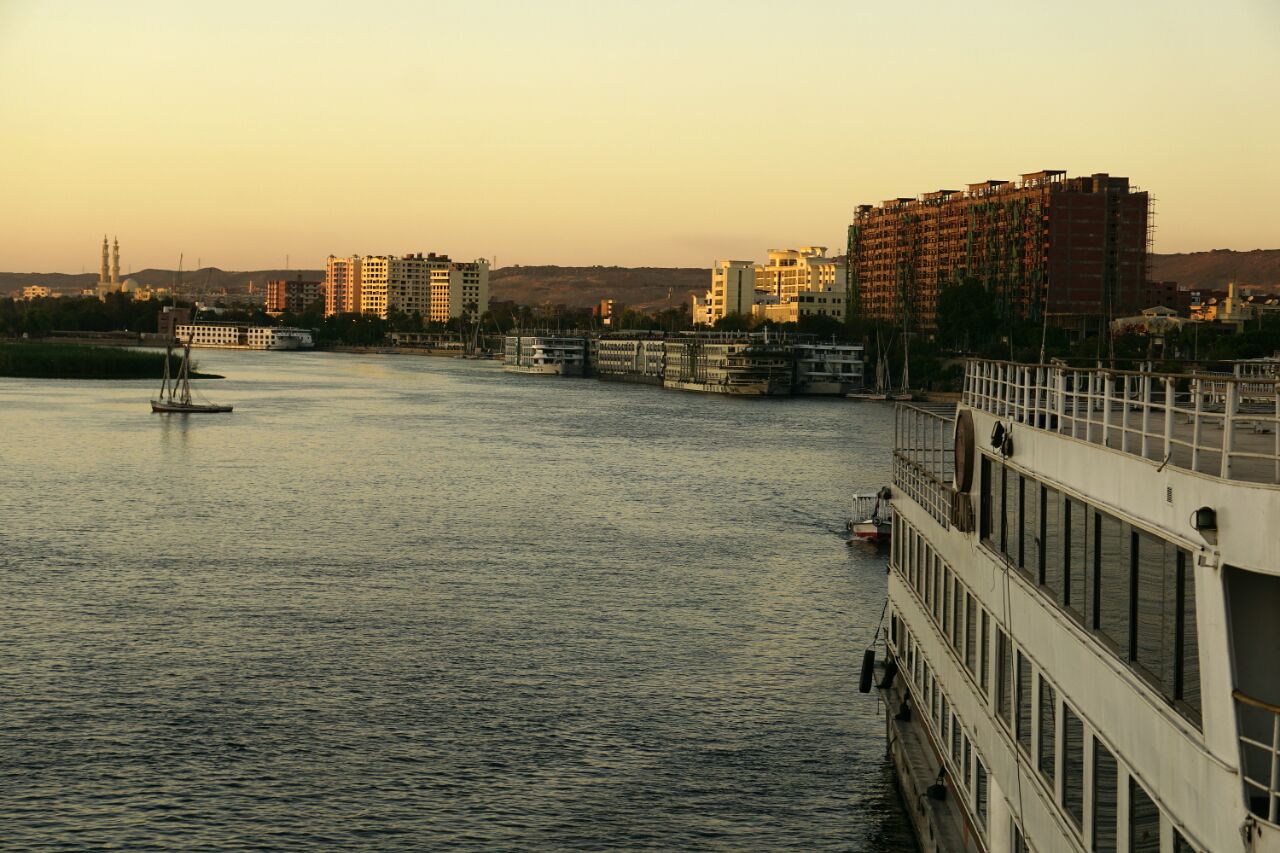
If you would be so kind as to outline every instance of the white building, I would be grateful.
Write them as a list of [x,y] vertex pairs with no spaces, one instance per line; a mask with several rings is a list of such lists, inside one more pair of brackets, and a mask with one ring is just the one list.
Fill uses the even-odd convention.
[[755,301],[755,284],[756,278],[754,262],[738,260],[717,260],[713,266],[711,288],[701,297],[693,296],[692,312],[693,322],[697,325],[712,325],[719,319],[729,314],[750,315]]

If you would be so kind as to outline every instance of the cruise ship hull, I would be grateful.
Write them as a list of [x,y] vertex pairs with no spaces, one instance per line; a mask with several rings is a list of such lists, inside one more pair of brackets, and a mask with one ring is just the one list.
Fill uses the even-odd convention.
[[536,375],[578,377],[583,375],[582,365],[578,364],[558,364],[524,365],[506,364],[503,369],[509,372]]
[[698,382],[666,381],[664,387],[680,390],[746,396],[785,396],[791,394],[790,385],[780,382],[761,382],[737,384]]

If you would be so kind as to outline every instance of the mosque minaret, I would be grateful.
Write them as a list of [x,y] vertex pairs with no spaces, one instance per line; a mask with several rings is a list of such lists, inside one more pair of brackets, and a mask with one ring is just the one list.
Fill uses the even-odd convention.
[[119,260],[119,243],[117,237],[112,246],[108,242],[108,237],[104,235],[102,246],[100,273],[97,285],[97,293],[100,298],[104,298],[109,293],[120,292],[122,289],[119,276],[120,271]]

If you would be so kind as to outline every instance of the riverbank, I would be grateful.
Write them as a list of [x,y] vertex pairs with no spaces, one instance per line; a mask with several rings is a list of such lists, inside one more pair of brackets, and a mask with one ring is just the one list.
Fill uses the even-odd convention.
[[[137,349],[71,343],[36,341],[0,342],[0,377],[26,378],[97,379],[125,379],[158,380],[163,374],[165,357],[163,353],[141,351]],[[220,375],[197,373],[194,361],[191,377],[206,379],[224,378]],[[170,371],[176,375],[182,359],[174,354],[170,359]]]

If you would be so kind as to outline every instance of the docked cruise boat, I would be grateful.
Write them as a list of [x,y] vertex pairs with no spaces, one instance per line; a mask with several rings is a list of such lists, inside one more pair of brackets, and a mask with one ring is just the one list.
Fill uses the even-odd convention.
[[1280,398],[1275,377],[1139,372],[973,361],[967,364],[963,395],[953,412],[898,404],[893,463],[893,524],[884,661],[877,687],[885,712],[889,750],[922,851],[1073,851],[1166,853],[1280,850],[1280,487]]
[[582,337],[550,335],[509,335],[505,337],[503,370],[529,374],[580,377],[584,375],[586,366],[587,340]]

